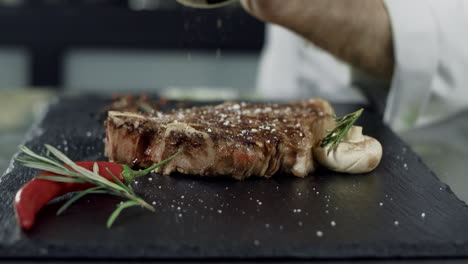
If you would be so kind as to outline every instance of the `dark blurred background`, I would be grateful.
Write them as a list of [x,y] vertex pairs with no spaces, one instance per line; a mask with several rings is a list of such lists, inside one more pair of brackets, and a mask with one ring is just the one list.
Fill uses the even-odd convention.
[[5,169],[9,160],[24,137],[24,133],[44,107],[59,92],[74,93],[96,92],[101,93],[150,92],[173,98],[230,99],[255,96],[255,85],[258,61],[264,38],[264,25],[249,16],[237,5],[211,10],[199,10],[183,7],[174,0],[0,0],[0,146],[0,172]]
[[[81,90],[99,90],[154,89],[169,86],[221,86],[235,89],[252,88],[255,78],[257,59],[263,40],[263,25],[247,15],[239,6],[233,5],[227,8],[211,10],[201,10],[189,9],[181,6],[173,0],[129,0],[125,1],[99,0],[0,0],[0,87],[29,86]],[[234,68],[238,73],[233,76]]]

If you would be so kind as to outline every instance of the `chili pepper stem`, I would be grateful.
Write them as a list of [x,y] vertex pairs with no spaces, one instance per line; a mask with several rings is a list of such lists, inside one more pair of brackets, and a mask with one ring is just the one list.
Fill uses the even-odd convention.
[[155,164],[143,170],[136,171],[131,169],[130,167],[126,165],[122,165],[123,169],[121,173],[124,179],[125,184],[129,184],[135,179],[141,176],[142,176],[146,175],[154,170],[159,167],[169,162],[179,155],[183,150],[182,148],[178,150],[178,152],[171,156],[167,159],[161,162]]

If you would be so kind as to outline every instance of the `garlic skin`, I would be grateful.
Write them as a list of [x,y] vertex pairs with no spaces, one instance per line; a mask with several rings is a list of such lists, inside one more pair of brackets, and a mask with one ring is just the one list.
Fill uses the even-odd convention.
[[354,174],[361,174],[370,172],[376,168],[380,162],[383,154],[383,150],[380,142],[373,138],[362,134],[362,127],[358,126],[353,126],[343,138],[335,150],[333,150],[327,155],[328,150],[330,146],[323,148],[319,146],[313,149],[315,159],[322,165],[333,171]]

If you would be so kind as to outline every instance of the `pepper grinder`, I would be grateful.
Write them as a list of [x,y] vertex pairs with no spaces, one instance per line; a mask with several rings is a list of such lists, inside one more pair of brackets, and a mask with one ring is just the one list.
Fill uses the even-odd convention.
[[238,0],[176,0],[181,4],[189,7],[196,8],[204,8],[204,9],[221,7],[232,3]]

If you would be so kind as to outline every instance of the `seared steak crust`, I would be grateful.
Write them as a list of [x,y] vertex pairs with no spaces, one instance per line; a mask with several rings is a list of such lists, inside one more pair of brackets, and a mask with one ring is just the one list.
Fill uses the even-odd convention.
[[151,116],[147,116],[134,113],[109,111],[106,123],[106,141],[105,154],[111,160],[120,163],[145,167],[165,159],[175,153],[180,147],[184,150],[177,158],[157,170],[162,173],[168,175],[174,172],[193,175],[208,176],[227,176],[239,179],[243,179],[254,176],[271,177],[278,172],[290,173],[299,177],[305,177],[315,170],[315,165],[311,150],[325,136],[326,130],[335,126],[332,116],[334,112],[329,103],[319,98],[307,101],[284,104],[251,104],[230,102],[219,105],[176,110],[165,113],[158,112]]

